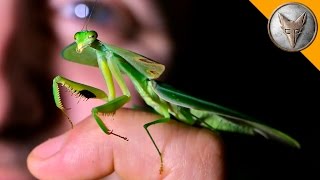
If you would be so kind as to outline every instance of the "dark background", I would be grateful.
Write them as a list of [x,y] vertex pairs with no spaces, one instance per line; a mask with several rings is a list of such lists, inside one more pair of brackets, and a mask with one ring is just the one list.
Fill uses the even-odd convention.
[[[286,133],[298,140],[301,145],[301,149],[295,149],[279,143],[265,139],[259,136],[250,136],[225,133],[221,134],[225,144],[226,166],[226,172],[228,179],[317,179],[320,168],[319,162],[318,133],[320,90],[319,86],[320,80],[319,71],[301,52],[285,52],[275,46],[269,38],[267,27],[268,20],[248,1],[235,0],[223,2],[210,1],[209,3],[191,1],[190,5],[181,1],[182,6],[177,5],[172,12],[172,22],[179,17],[179,11],[188,11],[188,16],[175,24],[180,24],[182,28],[176,28],[172,31],[178,41],[178,53],[175,58],[175,64],[167,81],[176,87],[196,96],[237,110],[254,117],[269,125]],[[181,7],[190,7],[185,10]]]

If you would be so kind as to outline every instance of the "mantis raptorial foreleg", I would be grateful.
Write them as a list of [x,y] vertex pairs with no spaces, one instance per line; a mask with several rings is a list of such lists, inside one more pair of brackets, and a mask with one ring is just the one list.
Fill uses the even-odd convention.
[[60,84],[65,87],[74,94],[78,95],[80,98],[82,97],[87,99],[94,98],[100,99],[106,101],[108,100],[108,97],[105,92],[97,88],[76,82],[68,79],[61,76],[58,76],[53,79],[53,93],[56,106],[63,112],[69,121],[73,128],[73,124],[71,120],[67,114],[65,110],[66,110],[61,101],[61,97],[59,89],[59,84]]
[[95,88],[91,86],[79,83],[76,82],[68,79],[61,76],[58,76],[54,78],[53,83],[53,93],[56,105],[66,116],[70,123],[73,128],[73,124],[71,120],[67,114],[65,110],[66,110],[61,101],[61,98],[59,88],[59,84],[60,84],[68,89],[68,90],[77,95],[81,98],[82,97],[87,99],[94,98],[103,100],[107,102],[106,104],[96,107],[92,109],[92,113],[96,121],[101,129],[107,134],[112,134],[127,140],[127,138],[126,138],[114,133],[108,129],[101,119],[98,115],[99,113],[104,114],[111,114],[121,107],[130,100],[130,97],[129,97],[125,95],[118,97],[108,102],[108,97],[105,92],[97,88]]

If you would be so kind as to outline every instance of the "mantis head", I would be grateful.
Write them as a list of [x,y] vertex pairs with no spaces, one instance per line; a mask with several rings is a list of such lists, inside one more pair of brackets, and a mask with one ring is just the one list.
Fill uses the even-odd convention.
[[89,46],[96,40],[98,36],[97,32],[93,31],[88,31],[87,30],[78,32],[74,35],[74,39],[77,44],[77,48],[76,49],[77,53],[81,53],[83,49]]

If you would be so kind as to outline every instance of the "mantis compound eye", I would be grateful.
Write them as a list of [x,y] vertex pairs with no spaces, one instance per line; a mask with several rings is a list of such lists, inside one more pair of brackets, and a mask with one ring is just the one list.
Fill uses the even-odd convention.
[[78,32],[74,34],[74,40],[78,40],[77,39],[79,35],[79,32]]
[[89,38],[96,39],[98,36],[98,34],[94,31],[90,31],[88,37]]

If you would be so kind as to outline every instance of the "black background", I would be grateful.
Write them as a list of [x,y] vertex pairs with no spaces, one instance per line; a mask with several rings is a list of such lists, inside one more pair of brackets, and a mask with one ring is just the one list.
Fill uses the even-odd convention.
[[[182,23],[185,29],[175,32],[179,36],[181,41],[178,47],[178,51],[173,68],[167,81],[176,87],[196,96],[234,109],[257,118],[266,124],[282,131],[297,139],[301,144],[301,149],[295,149],[273,141],[267,140],[262,137],[225,133],[221,134],[225,144],[226,172],[228,179],[315,179],[319,178],[317,170],[320,171],[318,148],[319,117],[320,83],[319,71],[301,52],[285,52],[275,46],[269,38],[267,27],[268,20],[248,1],[237,0],[222,2],[211,1],[206,3],[193,1],[190,5],[189,16]],[[179,14],[179,7],[175,12]]]

